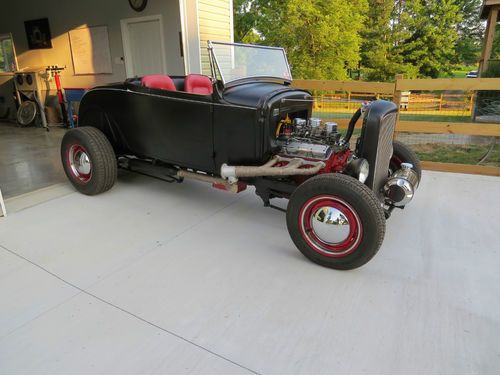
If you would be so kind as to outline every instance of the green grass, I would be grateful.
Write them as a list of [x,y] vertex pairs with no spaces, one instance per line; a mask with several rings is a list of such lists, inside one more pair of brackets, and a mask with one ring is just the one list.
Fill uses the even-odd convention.
[[350,119],[353,115],[353,113],[349,113],[333,112],[330,113],[313,111],[312,117],[321,118],[319,119],[326,120],[334,121],[337,119]]
[[471,122],[472,120],[470,116],[441,115],[423,114],[410,114],[400,113],[400,120],[409,121],[424,121],[433,122],[431,121],[440,122]]
[[[458,71],[452,71],[452,76],[449,78],[466,78],[466,74],[471,70],[465,70],[466,71],[460,70]],[[472,70],[474,69],[470,69]]]
[[[472,121],[470,116],[441,115],[423,114],[410,114],[400,113],[400,119],[406,121],[426,121],[430,122],[434,121],[441,122],[458,122],[463,123]],[[317,117],[325,120],[329,120],[334,121],[337,119],[350,119],[353,114],[351,113],[342,113],[338,112],[332,113],[317,112],[313,112],[313,117]]]
[[467,66],[463,65],[465,66],[459,66],[454,70],[452,70],[451,74],[445,73],[441,73],[438,78],[465,78],[466,74],[471,71],[476,70],[477,70],[477,66]]
[[[455,145],[433,144],[422,144],[420,145],[412,145],[411,147],[417,154],[421,160],[430,161],[449,163],[454,163],[474,165],[477,164],[490,148],[491,144],[471,145]],[[500,145],[496,144],[488,157],[481,165],[500,166]]]

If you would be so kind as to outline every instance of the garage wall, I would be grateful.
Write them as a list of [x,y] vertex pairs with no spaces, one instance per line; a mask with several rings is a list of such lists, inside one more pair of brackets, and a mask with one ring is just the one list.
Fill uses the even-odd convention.
[[[130,8],[127,0],[95,0],[73,1],[49,0],[44,1],[36,0],[2,1],[0,16],[0,34],[12,32],[16,50],[19,68],[38,67],[50,65],[66,65],[67,69],[62,74],[63,86],[70,87],[88,87],[111,82],[123,81],[126,77],[125,66],[120,59],[123,55],[123,49],[120,24],[120,19],[139,17],[158,14],[162,15],[164,28],[168,70],[168,74],[184,74],[184,61],[180,54],[179,39],[179,34],[181,27],[179,5],[179,0],[149,0],[146,9],[139,13]],[[113,74],[75,76],[73,70],[68,31],[85,25],[90,26],[106,25],[108,28]],[[35,50],[29,50],[23,21],[48,17],[52,36],[53,49]]]
[[207,40],[218,41],[233,41],[232,0],[198,0],[199,31],[200,37],[200,46],[202,70],[203,73],[210,75],[210,68],[208,56],[207,45]]

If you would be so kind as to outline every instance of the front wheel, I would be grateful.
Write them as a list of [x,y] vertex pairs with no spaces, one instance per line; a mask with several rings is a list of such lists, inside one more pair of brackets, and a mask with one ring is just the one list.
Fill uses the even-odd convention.
[[102,193],[110,189],[115,183],[117,176],[117,163],[114,151],[109,141],[106,137],[99,129],[92,127],[82,127],[67,131],[62,140],[61,149],[61,157],[64,170],[68,178],[74,187],[80,192],[87,195],[94,195]]
[[307,258],[318,264],[331,268],[344,270],[357,268],[368,262],[377,252],[382,244],[385,232],[385,216],[380,202],[370,189],[352,177],[339,174],[324,174],[313,177],[302,184],[295,190],[290,199],[287,211],[287,225],[289,233],[295,245]]

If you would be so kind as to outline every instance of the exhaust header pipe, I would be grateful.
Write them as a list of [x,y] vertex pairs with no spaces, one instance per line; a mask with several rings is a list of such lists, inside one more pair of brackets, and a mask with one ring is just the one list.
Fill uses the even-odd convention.
[[[228,180],[230,183],[234,183],[239,177],[252,177],[275,176],[313,175],[318,173],[321,169],[325,167],[325,163],[321,161],[310,161],[300,158],[290,158],[279,156],[275,156],[262,166],[230,166],[224,163],[221,167],[221,177]],[[288,162],[283,166],[274,166],[279,162],[283,162],[284,161]],[[309,168],[301,168],[301,167],[308,164]]]

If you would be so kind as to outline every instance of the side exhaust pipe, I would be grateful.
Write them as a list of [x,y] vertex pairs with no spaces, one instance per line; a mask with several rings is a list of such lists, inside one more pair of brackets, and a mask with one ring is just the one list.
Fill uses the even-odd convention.
[[416,172],[412,169],[413,165],[410,163],[401,163],[401,169],[398,170],[391,175],[386,182],[383,189],[384,194],[389,204],[398,207],[404,206],[412,200],[414,193],[418,187],[418,177]]

